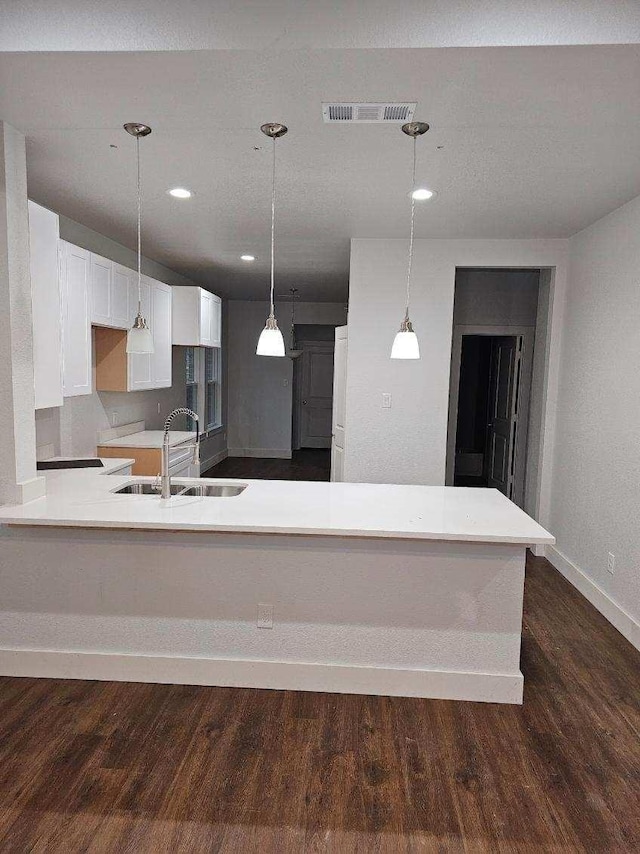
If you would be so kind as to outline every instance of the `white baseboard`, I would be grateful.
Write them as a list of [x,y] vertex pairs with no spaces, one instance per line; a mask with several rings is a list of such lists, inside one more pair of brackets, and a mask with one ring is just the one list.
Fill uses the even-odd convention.
[[587,599],[634,647],[640,650],[640,624],[575,564],[555,546],[546,546],[545,553],[548,560],[566,579],[584,595]]
[[216,659],[43,650],[3,649],[0,653],[0,676],[102,680],[170,684],[187,684],[247,688],[256,688],[445,699],[522,704],[523,674],[494,674],[448,671],[398,669],[362,666],[237,659]]
[[290,449],[246,448],[228,448],[228,457],[242,457],[265,458],[292,459],[292,453]]
[[227,458],[228,454],[227,450],[225,449],[213,455],[205,460],[201,460],[200,467],[201,473],[206,471],[219,463],[223,460]]

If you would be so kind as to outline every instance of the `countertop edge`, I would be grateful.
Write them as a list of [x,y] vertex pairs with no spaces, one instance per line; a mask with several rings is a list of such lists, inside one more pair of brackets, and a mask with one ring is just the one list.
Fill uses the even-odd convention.
[[27,519],[10,517],[0,519],[0,527],[40,527],[67,528],[75,530],[98,530],[151,531],[185,533],[230,533],[241,534],[334,537],[369,539],[422,540],[437,542],[507,545],[554,545],[556,541],[555,536],[523,538],[465,534],[452,535],[430,532],[406,532],[358,529],[333,529],[329,530],[313,528],[239,525],[190,525],[186,523],[162,523],[150,522],[136,523],[93,520],[89,521],[79,521],[64,519]]

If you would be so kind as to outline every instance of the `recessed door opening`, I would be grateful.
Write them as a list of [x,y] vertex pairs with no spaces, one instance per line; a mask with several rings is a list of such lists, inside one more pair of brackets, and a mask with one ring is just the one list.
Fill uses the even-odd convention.
[[[461,269],[456,271],[447,458],[447,485],[497,488],[522,508],[525,504],[527,476],[535,478],[536,449],[540,441],[539,419],[534,417],[530,425],[530,411],[540,411],[544,382],[544,346],[547,322],[548,271],[514,269]],[[534,345],[540,349],[534,365]]]

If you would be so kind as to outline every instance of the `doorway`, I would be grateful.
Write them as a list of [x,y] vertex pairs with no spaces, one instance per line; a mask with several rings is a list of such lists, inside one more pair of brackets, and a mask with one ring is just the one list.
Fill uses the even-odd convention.
[[335,327],[331,325],[296,325],[295,336],[300,355],[294,360],[292,422],[292,450],[313,449],[329,452],[331,445],[332,421],[334,344]]
[[522,508],[524,501],[528,426],[534,339],[534,330],[528,327],[456,327],[454,334],[452,357],[452,381],[450,407],[450,437],[449,454],[451,458],[452,484],[456,486],[496,488]]

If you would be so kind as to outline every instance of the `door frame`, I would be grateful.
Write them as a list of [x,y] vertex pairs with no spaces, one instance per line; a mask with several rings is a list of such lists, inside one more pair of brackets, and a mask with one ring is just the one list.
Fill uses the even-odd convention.
[[[522,508],[524,501],[524,489],[526,474],[526,465],[529,409],[533,363],[533,357],[536,326],[476,326],[456,325],[453,330],[447,444],[445,485],[454,486],[455,446],[458,412],[461,357],[463,335],[482,335],[494,337],[517,336],[522,338],[523,342],[518,407],[517,431],[515,455],[515,468],[513,501]],[[528,389],[523,398],[523,389]]]
[[294,361],[292,412],[292,450],[300,450],[302,433],[302,408],[304,373],[303,362],[305,350],[308,352],[312,350],[325,353],[335,353],[335,341],[319,341],[311,339],[305,339],[299,336],[296,347],[303,352]]

